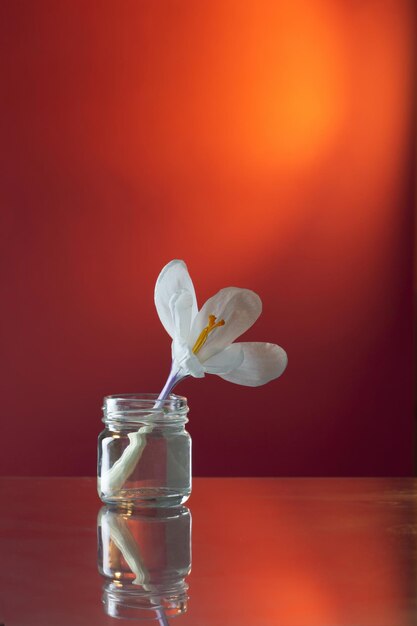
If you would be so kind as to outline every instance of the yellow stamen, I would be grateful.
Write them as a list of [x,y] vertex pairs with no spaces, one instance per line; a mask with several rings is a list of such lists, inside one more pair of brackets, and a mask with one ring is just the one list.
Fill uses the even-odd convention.
[[207,339],[209,334],[216,328],[225,325],[225,321],[222,319],[216,322],[216,316],[212,315],[209,315],[209,322],[207,326],[202,330],[192,350],[192,352],[196,355],[205,343]]

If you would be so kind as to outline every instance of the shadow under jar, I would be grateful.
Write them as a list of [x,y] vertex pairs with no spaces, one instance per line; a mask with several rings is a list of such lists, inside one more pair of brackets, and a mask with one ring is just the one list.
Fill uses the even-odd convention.
[[186,398],[172,394],[167,399],[160,401],[156,394],[122,394],[104,397],[103,409],[105,428],[98,438],[98,493],[103,502],[110,504],[141,507],[146,506],[157,507],[176,506],[185,502],[191,493],[191,437],[185,429],[188,410]]

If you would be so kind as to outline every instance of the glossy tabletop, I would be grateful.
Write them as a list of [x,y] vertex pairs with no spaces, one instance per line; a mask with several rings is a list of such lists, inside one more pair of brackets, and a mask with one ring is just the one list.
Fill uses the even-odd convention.
[[0,480],[0,623],[9,626],[91,626],[136,623],[114,615],[127,615],[141,624],[200,626],[411,626],[417,623],[416,596],[417,482],[413,479],[342,479],[194,478],[192,497],[183,509],[156,512],[122,512],[100,507],[93,478],[4,478]]

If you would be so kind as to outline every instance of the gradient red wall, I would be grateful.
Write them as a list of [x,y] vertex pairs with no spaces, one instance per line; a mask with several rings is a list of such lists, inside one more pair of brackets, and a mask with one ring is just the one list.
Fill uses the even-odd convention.
[[247,338],[280,343],[289,353],[289,368],[282,378],[258,389],[239,388],[216,377],[185,381],[177,391],[189,397],[195,475],[404,475],[412,472],[412,148],[414,2],[405,0],[302,0],[247,2],[64,1],[1,2],[1,114],[2,396],[3,438],[0,471],[5,474],[94,474],[102,395],[119,392],[160,391],[169,368],[170,343],[152,305],[154,281],[163,265],[172,258],[184,258],[195,281],[200,304],[221,287],[232,285],[253,288],[262,298],[265,311]]

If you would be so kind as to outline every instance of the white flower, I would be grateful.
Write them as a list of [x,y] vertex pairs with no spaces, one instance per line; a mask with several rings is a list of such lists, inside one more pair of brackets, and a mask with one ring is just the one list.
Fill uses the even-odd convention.
[[[186,376],[202,377],[207,373],[216,374],[228,381],[247,386],[258,386],[280,376],[286,368],[287,356],[284,350],[275,344],[250,342],[236,343],[235,339],[249,329],[259,316],[262,309],[261,299],[250,290],[231,287],[223,289],[207,301],[199,312],[193,284],[184,261],[174,260],[167,264],[160,273],[155,288],[155,304],[161,321],[172,339],[172,368],[168,379],[155,404],[155,408],[159,408],[177,383]],[[101,468],[100,491],[107,495],[111,495],[119,491],[138,463],[146,444],[146,438],[153,428],[145,426],[128,434],[129,444],[124,450],[121,457],[108,469]]]
[[172,344],[173,372],[177,380],[185,376],[203,377],[205,373],[216,374],[228,381],[249,386],[258,386],[280,376],[285,370],[287,363],[287,356],[284,350],[275,344],[255,342],[234,342],[238,337],[251,327],[261,313],[262,305],[259,296],[250,290],[233,287],[225,288],[209,299],[199,311],[194,288],[185,263],[180,260],[173,260],[164,267],[157,280],[155,288],[155,303],[160,320],[173,340]]

